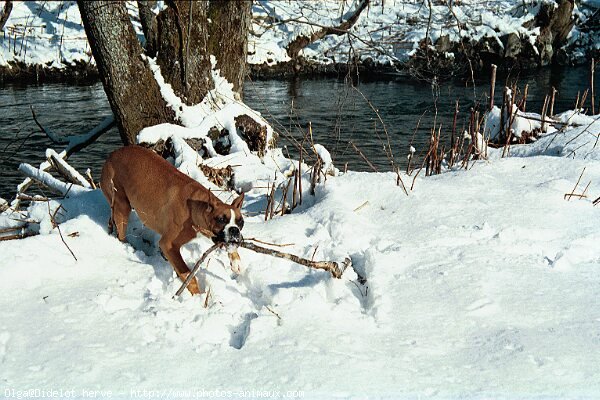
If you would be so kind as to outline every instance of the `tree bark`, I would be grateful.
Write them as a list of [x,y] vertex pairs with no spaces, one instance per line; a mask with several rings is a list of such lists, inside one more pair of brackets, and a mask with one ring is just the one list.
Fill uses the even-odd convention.
[[208,15],[209,21],[209,54],[213,54],[218,59],[216,68],[220,70],[221,75],[233,84],[234,91],[242,97],[243,91],[243,84],[246,74],[247,48],[248,44],[247,40],[251,22],[251,15],[252,1],[247,0],[233,1],[211,0],[209,4]]
[[157,51],[157,61],[166,82],[170,83],[177,95],[188,104],[198,104],[214,86],[210,73],[211,67],[208,49],[208,35],[207,22],[208,0],[196,1],[172,0],[167,2],[168,7],[159,13],[157,20],[158,26]]
[[143,51],[130,22],[124,2],[104,1],[87,1],[79,0],[78,5],[93,55],[96,61],[106,94],[117,122],[123,143],[127,145],[135,143],[137,134],[145,127],[173,120],[173,113],[166,105],[162,97],[158,86],[150,70],[141,57]]
[[0,31],[2,31],[3,30],[5,25],[8,20],[12,10],[13,6],[13,5],[12,1],[8,0],[6,1],[5,2],[4,7],[1,15],[0,16]]
[[139,12],[140,20],[146,43],[145,46],[146,54],[150,57],[154,58],[156,55],[157,26],[156,16],[152,10],[156,4],[156,0],[139,0],[137,1]]

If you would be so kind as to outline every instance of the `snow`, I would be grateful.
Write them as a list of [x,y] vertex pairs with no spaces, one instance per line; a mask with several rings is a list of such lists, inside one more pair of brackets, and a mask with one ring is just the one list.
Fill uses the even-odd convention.
[[[427,2],[398,0],[373,0],[350,30],[351,35],[330,35],[310,45],[300,52],[305,58],[320,64],[345,63],[351,54],[361,60],[370,59],[382,65],[407,61],[427,36],[434,43],[439,38],[446,35],[456,44],[462,37],[475,42],[486,36],[503,48],[501,37],[514,33],[534,43],[540,33],[539,27],[524,28],[523,24],[531,22],[539,9],[540,3],[524,3],[507,0],[483,3],[478,0],[466,0],[450,3],[432,2],[430,28],[428,24],[430,11]],[[16,1],[5,31],[5,37],[0,42],[0,65],[6,65],[10,62],[22,62],[29,65],[45,65],[60,68],[82,62],[94,62],[87,42],[76,2]],[[248,63],[256,65],[273,65],[290,60],[285,47],[299,35],[309,36],[324,26],[337,26],[356,9],[360,0],[310,0],[294,1],[260,0],[253,7],[253,23],[248,45]],[[599,46],[597,33],[584,27],[585,22],[594,17],[598,0],[585,0],[575,9],[580,25],[575,26],[569,38],[569,44],[574,45],[573,56]],[[128,2],[128,9],[139,37],[143,39],[140,24],[137,20],[137,2]],[[159,3],[154,11],[158,12],[164,5]],[[545,0],[555,4],[555,0]]]
[[214,86],[199,104],[187,105],[175,94],[170,84],[166,83],[155,60],[144,55],[144,59],[148,62],[160,89],[163,98],[169,107],[175,112],[176,118],[183,126],[172,124],[161,124],[143,129],[138,135],[138,143],[155,143],[160,140],[166,140],[171,137],[178,137],[182,139],[199,138],[203,139],[207,138],[211,128],[215,127],[227,130],[232,152],[242,152],[246,154],[250,153],[247,144],[239,137],[235,123],[235,118],[241,115],[247,115],[260,124],[267,127],[266,143],[271,143],[273,136],[273,131],[271,127],[261,115],[244,104],[234,92],[232,84],[222,77],[219,70],[215,69],[216,59],[211,55],[212,70],[211,70]]
[[[325,273],[241,249],[242,275],[231,275],[225,250],[211,256],[199,279],[212,291],[205,308],[205,296],[171,299],[181,283],[157,250],[157,238],[133,213],[125,244],[106,233],[109,208],[99,190],[71,191],[67,199],[50,202],[51,210],[61,204],[61,233],[78,260],[73,258],[51,225],[46,224],[40,235],[18,241],[0,242],[0,307],[4,312],[0,335],[0,381],[9,391],[35,388],[73,390],[80,398],[86,390],[110,390],[118,398],[165,390],[189,396],[211,391],[295,391],[307,398],[457,398],[597,397],[600,392],[600,373],[598,293],[600,289],[599,209],[590,202],[600,194],[600,150],[592,141],[600,135],[600,123],[556,131],[529,145],[511,147],[511,157],[478,161],[468,171],[456,170],[425,178],[421,174],[408,197],[395,185],[396,174],[347,172],[318,184],[315,197],[308,194],[307,169],[304,165],[304,203],[291,214],[264,221],[267,179],[285,183],[285,171],[298,164],[275,149],[262,161],[256,156],[239,153],[206,161],[236,165],[246,189],[244,236],[287,245],[281,250],[316,260],[342,261],[349,255],[369,286],[358,285],[356,273],[348,270],[339,281]],[[183,247],[183,257],[190,267],[212,243],[200,237]],[[564,200],[585,168],[577,193],[589,182],[588,198]],[[48,204],[38,203],[28,211],[47,224]],[[182,167],[193,155],[175,138],[180,148],[176,163]],[[234,199],[229,192],[216,192],[225,202]],[[573,157],[568,153],[583,144]],[[552,140],[551,150],[542,151]]]

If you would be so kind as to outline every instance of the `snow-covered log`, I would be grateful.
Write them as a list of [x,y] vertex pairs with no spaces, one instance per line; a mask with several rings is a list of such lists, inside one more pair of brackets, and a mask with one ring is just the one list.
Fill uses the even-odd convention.
[[86,188],[91,188],[90,184],[85,177],[84,177],[76,170],[70,165],[53,150],[48,148],[46,151],[46,156],[48,160],[52,165],[55,170],[69,182]]
[[36,168],[26,162],[19,165],[19,170],[30,179],[39,183],[51,190],[65,197],[68,193],[79,194],[88,190],[80,186],[63,182],[55,178],[50,174],[41,169]]

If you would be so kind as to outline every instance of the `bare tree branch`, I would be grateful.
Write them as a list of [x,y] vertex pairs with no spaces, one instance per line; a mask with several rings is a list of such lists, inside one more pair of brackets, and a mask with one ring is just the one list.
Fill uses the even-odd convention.
[[293,59],[297,57],[299,52],[307,46],[312,43],[323,38],[324,37],[331,34],[340,35],[347,33],[350,28],[355,24],[363,10],[369,5],[370,0],[362,0],[354,11],[348,15],[347,19],[339,25],[334,27],[330,27],[324,26],[319,30],[315,32],[308,37],[304,35],[300,35],[290,42],[287,47],[287,54]]

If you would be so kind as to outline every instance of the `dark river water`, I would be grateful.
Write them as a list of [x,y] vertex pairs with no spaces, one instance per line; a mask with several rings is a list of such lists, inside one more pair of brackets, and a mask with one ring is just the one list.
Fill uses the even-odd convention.
[[[388,132],[394,158],[399,165],[405,164],[411,140],[418,153],[425,148],[437,107],[437,120],[449,134],[456,99],[460,100],[459,129],[469,117],[469,108],[476,102],[487,103],[486,94],[489,90],[488,78],[476,82],[476,89],[462,81],[446,82],[435,88],[429,83],[399,77],[385,80],[362,82],[354,89],[342,80],[333,79],[248,81],[245,86],[245,102],[262,113],[282,135],[278,145],[286,145],[293,157],[298,154],[288,137],[292,136],[301,142],[310,121],[312,125],[314,141],[325,145],[330,151],[339,169],[347,163],[350,170],[370,170],[368,166],[348,143],[353,141],[380,171],[389,170],[389,161],[383,149],[385,134],[381,122],[363,95],[378,112]],[[17,170],[19,163],[25,162],[38,166],[45,158],[45,149],[51,147],[58,151],[63,149],[53,144],[44,134],[40,133],[31,116],[30,106],[34,107],[39,119],[47,128],[64,135],[82,133],[92,128],[111,112],[101,84],[83,86],[59,84],[31,85],[6,85],[0,88],[0,197],[8,199],[14,195],[16,185],[24,179]],[[544,96],[553,85],[558,90],[555,112],[573,108],[577,93],[586,89],[589,78],[587,66],[567,69],[544,69],[523,77],[498,77],[496,102],[500,102],[501,87],[508,80],[517,80],[520,87],[529,84],[528,110],[540,112]],[[95,179],[99,179],[102,164],[108,153],[120,145],[119,133],[114,129],[104,135],[94,144],[70,158],[70,163],[82,172],[90,168]]]

